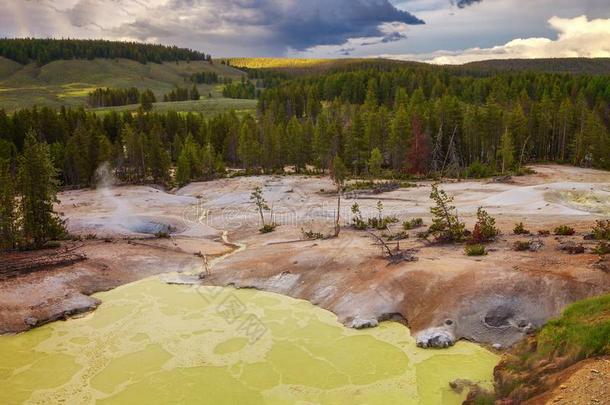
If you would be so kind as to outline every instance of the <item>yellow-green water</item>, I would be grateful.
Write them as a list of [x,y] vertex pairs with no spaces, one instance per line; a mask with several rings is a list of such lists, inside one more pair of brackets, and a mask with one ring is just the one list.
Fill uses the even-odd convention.
[[[333,314],[303,301],[258,291],[170,286],[156,279],[149,279],[96,295],[104,302],[95,312],[83,318],[50,324],[20,335],[0,337],[0,404],[41,403],[83,404],[97,402],[104,404],[163,404],[167,403],[244,404],[459,404],[464,396],[453,393],[447,384],[453,379],[466,379],[489,384],[497,356],[471,343],[459,343],[449,350],[435,351],[417,349],[406,327],[396,323],[384,323],[378,328],[359,331],[348,329],[339,324]],[[228,313],[229,303],[238,303],[239,309]],[[253,326],[258,319],[265,329]]]

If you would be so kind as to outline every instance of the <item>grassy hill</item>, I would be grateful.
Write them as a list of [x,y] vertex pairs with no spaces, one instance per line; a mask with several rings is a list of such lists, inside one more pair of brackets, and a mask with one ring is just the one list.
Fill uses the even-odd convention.
[[[120,88],[135,87],[142,89],[150,88],[156,95],[159,100],[176,85],[192,86],[188,79],[192,73],[205,71],[218,73],[220,76],[238,79],[245,73],[237,69],[221,64],[211,63],[204,61],[154,63],[142,64],[135,61],[123,59],[67,60],[55,61],[40,67],[33,63],[22,65],[5,58],[0,58],[0,107],[9,111],[34,105],[56,107],[63,105],[74,106],[83,105],[89,92],[99,87],[111,87]],[[221,95],[221,86],[199,85],[199,91],[204,97],[210,93],[217,97]]]

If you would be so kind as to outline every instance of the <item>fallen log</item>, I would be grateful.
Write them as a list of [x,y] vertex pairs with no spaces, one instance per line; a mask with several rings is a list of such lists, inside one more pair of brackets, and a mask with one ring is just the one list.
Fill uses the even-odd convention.
[[16,277],[36,271],[45,268],[70,265],[82,261],[87,260],[87,256],[81,253],[65,252],[57,252],[57,253],[31,258],[33,257],[21,257],[5,260],[0,265],[0,280]]

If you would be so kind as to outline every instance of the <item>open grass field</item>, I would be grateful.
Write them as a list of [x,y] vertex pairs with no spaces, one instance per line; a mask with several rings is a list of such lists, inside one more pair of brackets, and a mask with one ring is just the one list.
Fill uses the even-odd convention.
[[[161,102],[153,104],[153,112],[160,112],[174,111],[183,112],[195,112],[203,114],[205,116],[213,116],[226,111],[233,110],[239,115],[244,115],[248,113],[254,113],[256,109],[257,100],[243,99],[215,98],[203,98],[196,101],[166,102]],[[120,112],[129,111],[136,111],[140,105],[127,105],[124,106],[89,109],[98,114],[106,114],[112,111]]]
[[[100,87],[151,89],[159,100],[176,85],[191,86],[189,78],[193,73],[205,71],[218,73],[220,76],[238,79],[244,74],[239,70],[219,63],[215,64],[201,61],[154,64],[142,64],[131,60],[119,59],[72,60],[56,61],[40,67],[34,64],[22,65],[0,57],[0,108],[10,111],[35,105],[52,107],[85,105],[88,92]],[[198,85],[200,94],[206,96],[221,97],[222,86],[212,85]]]

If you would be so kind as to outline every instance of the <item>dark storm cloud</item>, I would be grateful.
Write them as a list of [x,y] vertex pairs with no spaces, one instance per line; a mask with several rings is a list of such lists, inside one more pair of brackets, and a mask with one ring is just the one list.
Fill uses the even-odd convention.
[[483,0],[460,0],[454,1],[456,0],[451,0],[451,3],[457,5],[457,7],[462,8],[472,5],[476,3],[479,3]]
[[247,43],[251,41],[268,41],[267,45],[276,48],[302,50],[319,45],[336,45],[345,43],[349,38],[362,37],[383,37],[389,42],[400,39],[401,35],[389,34],[380,30],[380,25],[386,23],[423,24],[424,22],[410,13],[397,8],[387,0],[173,0],[168,3],[158,6],[148,15],[140,16],[137,20],[125,24],[114,30],[119,34],[145,40],[162,36],[164,31],[170,31],[176,36],[198,33],[237,39]]

